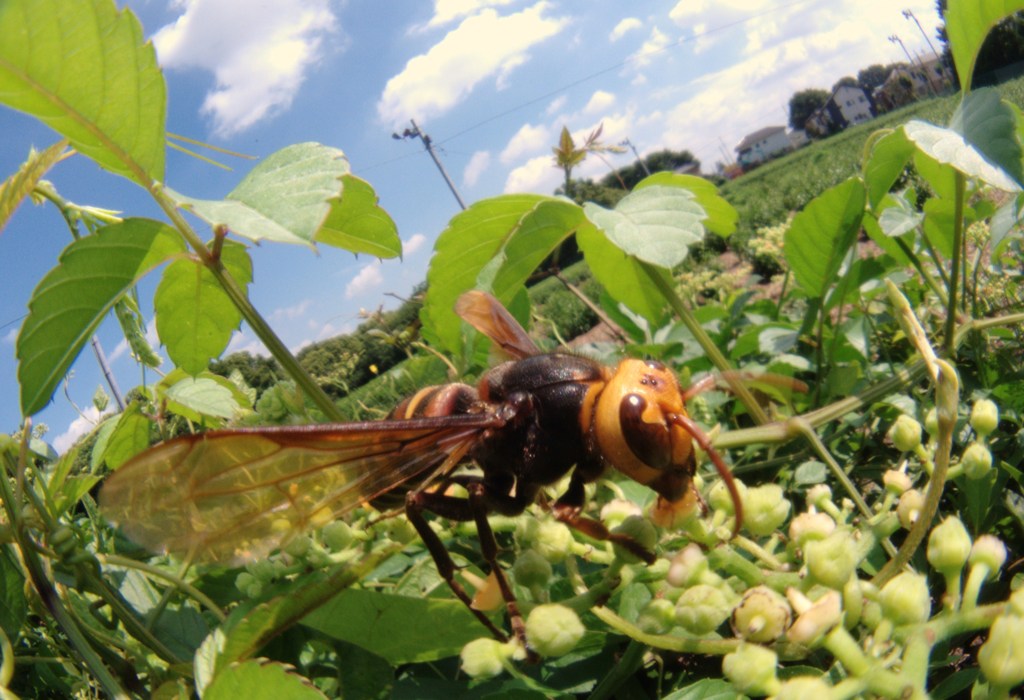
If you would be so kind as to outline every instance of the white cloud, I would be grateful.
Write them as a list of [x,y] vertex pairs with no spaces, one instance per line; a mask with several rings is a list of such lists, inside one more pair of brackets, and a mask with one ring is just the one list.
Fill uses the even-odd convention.
[[222,355],[225,357],[228,355],[239,352],[248,352],[250,355],[268,357],[270,353],[261,340],[252,336],[249,331],[234,331],[227,347]]
[[82,437],[94,429],[109,413],[101,413],[95,406],[90,405],[75,419],[71,423],[65,431],[52,440],[52,445],[57,454],[62,454],[76,443]]
[[489,7],[496,7],[511,4],[515,0],[435,0],[434,14],[428,23],[427,27],[435,27],[444,25],[456,20],[476,13],[480,10]]
[[648,39],[644,43],[638,51],[631,56],[631,63],[634,68],[640,68],[645,67],[650,64],[656,54],[661,53],[671,42],[670,37],[663,33],[657,27],[653,27]]
[[19,329],[16,325],[6,333],[3,338],[3,342],[6,344],[14,345],[18,334]]
[[383,284],[384,278],[380,268],[380,263],[376,261],[363,267],[351,281],[347,285],[345,291],[345,298],[350,299],[368,291]]
[[608,109],[615,104],[616,100],[615,95],[603,90],[599,90],[594,92],[583,110],[584,114],[592,115],[604,113]]
[[480,177],[488,168],[491,162],[490,151],[482,150],[474,152],[464,169],[463,174],[463,184],[467,187],[472,187],[478,182]]
[[241,2],[237,0],[179,0],[175,5],[184,8],[183,14],[174,22],[159,29],[153,37],[162,68],[199,68],[214,73],[216,85],[206,96],[201,111],[211,116],[215,133],[222,137],[241,132],[275,113],[288,108],[312,66],[321,58],[325,37],[336,30],[336,19],[329,6],[329,0],[283,0],[265,3]]
[[615,42],[631,31],[642,29],[642,23],[638,18],[630,17],[621,20],[613,29],[609,37],[610,41]]
[[290,306],[276,309],[269,315],[268,319],[272,321],[276,321],[299,318],[305,315],[312,304],[313,300],[308,298]]
[[509,141],[499,156],[499,160],[506,165],[525,155],[545,149],[554,145],[551,128],[543,125],[524,124]]
[[512,170],[507,177],[503,193],[536,192],[552,192],[562,184],[563,176],[562,172],[555,167],[551,156],[540,156],[531,159],[524,164]]
[[426,242],[426,236],[422,234],[418,233],[412,235],[409,239],[403,242],[403,255],[411,255],[420,249]]
[[528,60],[528,50],[534,45],[560,32],[567,25],[568,19],[545,17],[548,3],[541,2],[514,14],[502,16],[490,8],[464,20],[428,51],[409,60],[403,71],[389,80],[378,103],[378,114],[383,121],[394,124],[413,118],[425,119],[445,113],[465,98],[481,80],[495,75],[500,88],[511,70]]

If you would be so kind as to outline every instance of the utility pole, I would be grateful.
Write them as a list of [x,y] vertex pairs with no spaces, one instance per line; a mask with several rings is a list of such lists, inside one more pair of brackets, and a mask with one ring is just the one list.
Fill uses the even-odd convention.
[[628,146],[632,151],[637,161],[638,161],[646,176],[650,176],[651,172],[645,162],[640,157],[635,147],[628,138],[619,143],[620,146]]
[[[910,66],[912,67],[916,65],[913,58],[898,35],[894,34],[888,37],[888,40],[893,43],[898,43],[907,57]],[[928,87],[933,96],[938,96],[929,78],[927,68],[920,64],[920,68],[923,74]]]
[[[930,40],[916,16],[911,10],[906,9],[901,12],[905,18],[910,19],[916,24],[920,32],[929,46],[932,53],[937,62],[941,57]],[[931,73],[926,70],[926,75],[929,80],[929,84],[932,84],[932,78]]]
[[412,129],[406,128],[401,134],[393,133],[392,138],[399,140],[410,138],[419,138],[423,143],[425,147],[458,203],[464,211],[467,207],[449,176],[440,160],[433,149],[431,138],[422,132],[414,120],[410,119]]

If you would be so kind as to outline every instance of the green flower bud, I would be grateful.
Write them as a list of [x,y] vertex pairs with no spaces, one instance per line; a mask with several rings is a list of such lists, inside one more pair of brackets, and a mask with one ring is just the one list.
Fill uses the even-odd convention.
[[921,443],[921,425],[917,420],[910,416],[904,414],[899,416],[890,429],[889,436],[896,448],[902,452],[907,452],[914,451]]
[[256,598],[261,594],[263,586],[259,580],[249,572],[243,571],[236,576],[235,583],[235,587],[246,596],[250,598]]
[[[709,504],[714,510],[723,512],[730,515],[734,515],[734,505],[731,494],[724,481],[720,480],[709,490],[707,499]],[[746,502],[747,487],[739,479],[735,479],[734,481],[742,502]]]
[[990,450],[984,445],[978,442],[972,442],[964,451],[961,457],[960,463],[966,476],[971,479],[981,479],[991,471],[993,459]]
[[934,527],[929,536],[927,548],[927,558],[930,564],[939,572],[945,576],[958,574],[966,563],[971,551],[971,539],[962,522],[954,516],[950,516]]
[[340,552],[349,546],[353,541],[355,536],[350,526],[344,522],[339,520],[329,523],[323,527],[321,532],[323,541],[326,547],[333,552]]
[[790,514],[791,502],[786,498],[782,487],[777,484],[765,484],[760,486],[749,488],[743,496],[744,518],[744,527],[752,534],[756,536],[767,536],[776,532],[782,525]]
[[613,528],[621,524],[627,517],[643,515],[640,507],[631,501],[623,499],[613,499],[603,506],[600,513],[600,519],[608,528]]
[[909,530],[917,520],[924,506],[925,500],[925,496],[919,489],[911,489],[902,494],[897,505],[897,515],[900,523],[904,528]]
[[840,622],[842,618],[842,601],[839,592],[830,590],[816,602],[809,607],[799,611],[799,615],[787,633],[787,638],[792,642],[805,646],[812,646],[822,637]]
[[781,686],[776,675],[778,660],[776,653],[770,649],[758,645],[742,643],[736,650],[723,658],[723,674],[730,681],[737,692],[757,697],[775,694]]
[[699,582],[704,573],[708,571],[708,560],[698,544],[690,543],[676,554],[672,559],[667,576],[667,580],[670,585],[680,588],[692,586]]
[[573,538],[568,526],[561,522],[547,519],[541,520],[529,517],[519,519],[516,524],[515,536],[517,541],[525,548],[534,548],[553,565],[562,562],[570,552],[573,544]]
[[649,634],[663,634],[669,631],[675,622],[675,605],[670,601],[663,598],[656,598],[649,601],[639,615],[636,623],[640,629]]
[[717,629],[730,615],[732,606],[724,594],[719,588],[705,584],[699,584],[684,591],[677,601],[675,609],[676,622],[687,630],[695,634],[702,635],[707,634]]
[[924,423],[925,429],[929,435],[934,436],[938,435],[938,422],[937,409],[933,406],[926,414]]
[[816,541],[824,539],[835,530],[836,524],[832,517],[825,513],[819,512],[805,512],[796,516],[791,522],[789,530],[790,539],[802,550],[809,541]]
[[775,696],[775,700],[820,700],[831,696],[831,688],[823,679],[816,677],[802,676],[789,679],[783,682]]
[[[629,537],[646,550],[652,551],[657,541],[657,532],[653,524],[647,519],[639,515],[633,515],[628,517],[618,526],[613,529],[613,533]],[[640,563],[640,559],[630,551],[616,543],[614,549],[617,557],[630,564]]]
[[292,557],[299,558],[303,557],[310,549],[312,545],[312,541],[309,536],[303,535],[299,535],[291,539],[284,547],[284,552]]
[[975,402],[972,408],[970,419],[970,423],[975,432],[981,437],[985,437],[994,432],[998,425],[999,419],[999,410],[997,405],[992,401],[988,399],[982,399]]
[[989,569],[988,580],[993,580],[1007,559],[1007,550],[1005,544],[995,536],[987,534],[977,538],[972,547],[968,561],[971,566],[985,566]]
[[861,552],[848,530],[837,530],[822,540],[807,542],[804,548],[804,559],[809,573],[816,582],[835,590],[841,590],[854,573],[861,559]]
[[500,674],[511,657],[509,645],[490,638],[480,638],[470,642],[464,646],[460,654],[462,670],[471,678],[480,679],[492,678]]
[[929,619],[931,612],[931,604],[926,577],[913,572],[902,572],[888,581],[879,593],[879,600],[886,618],[896,625],[922,623]]
[[813,506],[819,510],[823,510],[825,505],[831,502],[832,498],[832,493],[830,487],[825,484],[817,484],[809,489],[807,493],[806,499],[808,506]]
[[1024,619],[1015,615],[999,616],[991,626],[988,639],[978,651],[978,663],[985,676],[993,685],[1003,688],[1009,688],[1024,683]]
[[904,471],[898,470],[887,470],[883,475],[883,481],[886,491],[896,496],[901,495],[912,487],[912,482],[909,476]]
[[734,632],[748,642],[765,643],[772,642],[781,637],[789,625],[791,618],[790,606],[783,597],[771,589],[763,585],[749,589],[733,612],[731,622]]
[[525,623],[527,637],[531,647],[544,657],[559,657],[573,650],[585,633],[585,629],[576,612],[565,606],[558,604],[537,605],[529,614]]
[[531,548],[523,551],[517,558],[512,567],[512,573],[516,582],[525,587],[546,586],[552,575],[552,565],[539,552]]

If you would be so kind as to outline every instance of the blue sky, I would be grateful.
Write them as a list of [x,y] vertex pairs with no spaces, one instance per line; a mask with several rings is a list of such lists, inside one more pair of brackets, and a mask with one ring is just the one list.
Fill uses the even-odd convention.
[[[433,242],[459,208],[419,141],[391,139],[414,119],[433,140],[465,202],[520,190],[550,194],[559,184],[561,172],[552,167],[551,150],[563,125],[581,138],[603,122],[605,143],[632,142],[641,154],[662,148],[689,149],[710,172],[749,131],[786,122],[788,98],[800,88],[824,88],[870,64],[906,60],[901,48],[887,39],[896,33],[913,54],[929,51],[919,29],[901,13],[912,9],[933,42],[937,19],[934,0],[655,0],[644,2],[541,0],[277,0],[131,0],[118,5],[132,9],[155,44],[169,90],[168,130],[261,158],[295,142],[316,141],[345,150],[355,173],[370,182],[397,224],[404,246],[403,259],[380,262],[323,246],[316,255],[304,248],[266,244],[253,250],[255,279],[249,295],[292,349],[356,328],[361,310],[393,305],[424,277]],[[54,209],[24,204],[0,236],[0,432],[11,432],[21,424],[13,343],[33,287],[55,263],[70,236]],[[66,199],[144,216],[160,216],[141,191],[78,156],[57,166],[49,178]],[[90,401],[102,378],[88,349],[75,364],[72,378],[35,419],[51,426],[47,437],[60,451],[97,420]],[[184,194],[206,198],[224,196],[252,165],[230,160],[236,171],[227,173],[170,150],[166,183]],[[46,147],[57,137],[25,116],[0,106],[0,179],[15,171],[31,146]],[[124,391],[144,380],[126,352],[115,322],[109,321],[97,333]],[[229,350],[261,351],[251,332],[244,328],[234,336]],[[601,161],[590,158],[575,174],[598,179],[609,170]],[[153,281],[141,286],[144,313],[151,319]],[[631,156],[611,156],[614,165],[629,164]]]

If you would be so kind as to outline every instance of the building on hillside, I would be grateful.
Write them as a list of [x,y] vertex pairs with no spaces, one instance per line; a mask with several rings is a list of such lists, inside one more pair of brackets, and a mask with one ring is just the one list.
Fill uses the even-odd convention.
[[773,126],[760,129],[744,137],[740,143],[734,149],[737,154],[737,161],[745,168],[759,164],[776,155],[789,151],[792,147],[785,126]]
[[807,131],[818,136],[822,136],[840,131],[852,125],[863,123],[872,119],[875,115],[873,104],[866,91],[857,86],[841,85],[834,90],[823,106],[813,112],[806,122],[805,127]]
[[912,65],[902,64],[892,70],[884,83],[875,90],[872,96],[877,105],[882,109],[891,110],[926,97],[945,93],[952,88],[952,74],[939,56],[932,54],[930,58],[923,59],[921,63]]

